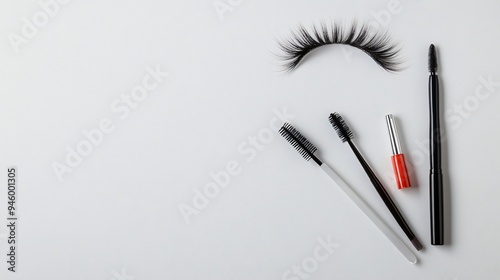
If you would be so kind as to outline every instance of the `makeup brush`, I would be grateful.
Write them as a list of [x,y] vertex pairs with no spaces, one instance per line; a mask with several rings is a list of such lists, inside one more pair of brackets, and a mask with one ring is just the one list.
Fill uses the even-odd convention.
[[361,164],[379,195],[399,225],[405,233],[415,248],[420,251],[423,247],[414,234],[391,198],[382,184],[356,147],[352,141],[353,136],[352,132],[343,119],[338,113],[332,113],[329,118],[330,122],[340,138],[343,142],[347,142]]
[[410,263],[416,263],[417,259],[406,245],[362,199],[352,188],[327,165],[314,155],[317,150],[317,148],[310,142],[297,130],[290,124],[286,123],[280,128],[279,133],[302,155],[306,161],[313,160],[344,192],[361,210],[379,229],[406,258]]

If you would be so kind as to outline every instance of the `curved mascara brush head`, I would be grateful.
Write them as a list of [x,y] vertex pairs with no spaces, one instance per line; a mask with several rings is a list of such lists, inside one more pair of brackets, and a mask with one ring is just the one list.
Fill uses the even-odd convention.
[[329,119],[330,122],[337,133],[342,142],[345,142],[349,140],[352,140],[353,136],[352,132],[343,119],[337,112],[330,114]]
[[292,31],[292,37],[284,41],[279,41],[278,44],[283,53],[281,57],[284,62],[284,67],[286,72],[291,72],[297,68],[306,55],[315,49],[325,45],[338,44],[348,45],[359,49],[368,55],[380,66],[388,72],[396,72],[402,70],[402,62],[399,58],[399,53],[400,49],[397,44],[392,43],[390,36],[386,33],[372,30],[367,23],[359,25],[354,21],[349,28],[337,23],[332,23],[329,28],[325,23],[321,23],[319,27],[314,24],[310,30],[299,24],[298,31]]

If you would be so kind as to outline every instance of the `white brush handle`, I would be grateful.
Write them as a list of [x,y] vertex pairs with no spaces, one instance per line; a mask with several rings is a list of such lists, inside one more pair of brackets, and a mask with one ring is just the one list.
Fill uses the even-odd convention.
[[323,163],[320,167],[351,199],[371,220],[385,235],[393,244],[407,259],[409,261],[414,264],[417,262],[417,258],[403,242],[385,223],[352,188],[348,186],[346,182],[335,173],[330,167]]

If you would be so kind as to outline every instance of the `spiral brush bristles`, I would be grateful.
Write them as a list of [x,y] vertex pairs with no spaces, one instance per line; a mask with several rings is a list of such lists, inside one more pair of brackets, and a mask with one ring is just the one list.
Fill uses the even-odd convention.
[[429,48],[428,55],[428,64],[429,72],[435,73],[436,72],[437,72],[438,65],[437,64],[437,60],[435,47],[432,43]]
[[280,128],[279,132],[308,162],[312,158],[316,159],[313,154],[317,151],[317,148],[311,143],[297,130],[293,126],[288,123],[286,123]]
[[335,130],[342,141],[343,142],[345,142],[352,139],[353,138],[353,134],[352,132],[343,119],[337,112],[330,114],[329,120]]

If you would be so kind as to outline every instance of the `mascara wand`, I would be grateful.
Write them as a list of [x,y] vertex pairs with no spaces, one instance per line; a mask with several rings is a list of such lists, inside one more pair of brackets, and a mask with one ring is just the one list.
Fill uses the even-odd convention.
[[352,141],[353,136],[352,132],[343,119],[338,113],[332,113],[329,118],[330,122],[340,138],[343,142],[347,142],[361,164],[379,195],[399,225],[405,233],[415,248],[420,251],[423,247],[416,237],[403,217],[401,213],[378,178],[365,160]]
[[443,174],[441,166],[441,140],[439,100],[439,84],[437,72],[438,68],[435,46],[431,44],[429,48],[428,58],[429,78],[429,123],[430,155],[430,172],[429,179],[430,183],[429,187],[430,197],[431,238],[431,245],[444,245],[444,229],[443,194]]
[[290,124],[286,123],[280,128],[279,132],[304,158],[307,162],[311,159],[327,174],[362,211],[379,229],[405,257],[408,261],[414,264],[417,262],[417,259],[411,251],[404,243],[362,199],[352,188],[327,165],[320,160],[315,154],[317,148],[310,142],[297,130]]

